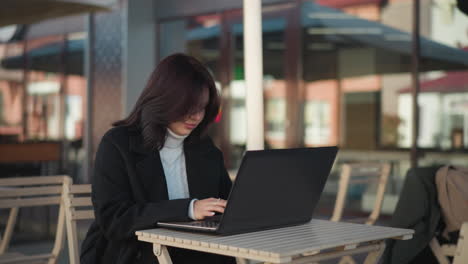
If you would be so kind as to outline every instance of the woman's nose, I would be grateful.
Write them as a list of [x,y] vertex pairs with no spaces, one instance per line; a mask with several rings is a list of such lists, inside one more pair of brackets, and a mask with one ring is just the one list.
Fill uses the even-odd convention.
[[191,114],[189,118],[193,120],[197,120],[197,121],[201,119],[202,119],[203,115],[203,111],[201,111]]

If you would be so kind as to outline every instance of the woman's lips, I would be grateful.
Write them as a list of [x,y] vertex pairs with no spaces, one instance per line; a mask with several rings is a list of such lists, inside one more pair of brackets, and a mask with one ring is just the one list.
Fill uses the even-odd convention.
[[185,127],[186,128],[192,130],[195,128],[196,128],[197,125],[196,124],[192,124],[184,123]]

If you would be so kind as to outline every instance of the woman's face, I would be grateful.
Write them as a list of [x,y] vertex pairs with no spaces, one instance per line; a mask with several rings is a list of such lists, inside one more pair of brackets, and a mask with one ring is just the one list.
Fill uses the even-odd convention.
[[185,136],[190,134],[202,121],[205,115],[205,109],[209,101],[208,89],[204,89],[199,106],[196,107],[194,112],[187,115],[183,120],[170,123],[168,127],[171,131],[178,135]]

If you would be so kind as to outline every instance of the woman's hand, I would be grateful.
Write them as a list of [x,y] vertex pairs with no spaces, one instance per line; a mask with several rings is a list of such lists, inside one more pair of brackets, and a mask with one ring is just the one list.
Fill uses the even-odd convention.
[[224,210],[226,206],[227,202],[226,200],[213,198],[207,198],[209,199],[197,200],[195,201],[193,206],[194,216],[196,220],[202,220],[206,218],[207,217],[214,216],[216,212],[220,213],[224,213]]

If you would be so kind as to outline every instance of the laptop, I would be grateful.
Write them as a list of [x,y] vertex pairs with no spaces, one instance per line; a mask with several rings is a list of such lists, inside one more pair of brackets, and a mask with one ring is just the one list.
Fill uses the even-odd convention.
[[315,148],[281,149],[253,151],[247,151],[243,158],[235,181],[229,195],[224,213],[201,221],[179,222],[158,222],[158,227],[173,228],[182,230],[208,232],[222,235],[243,233],[296,225],[307,223],[311,220],[313,212],[319,200],[338,151],[338,147],[320,147]]

